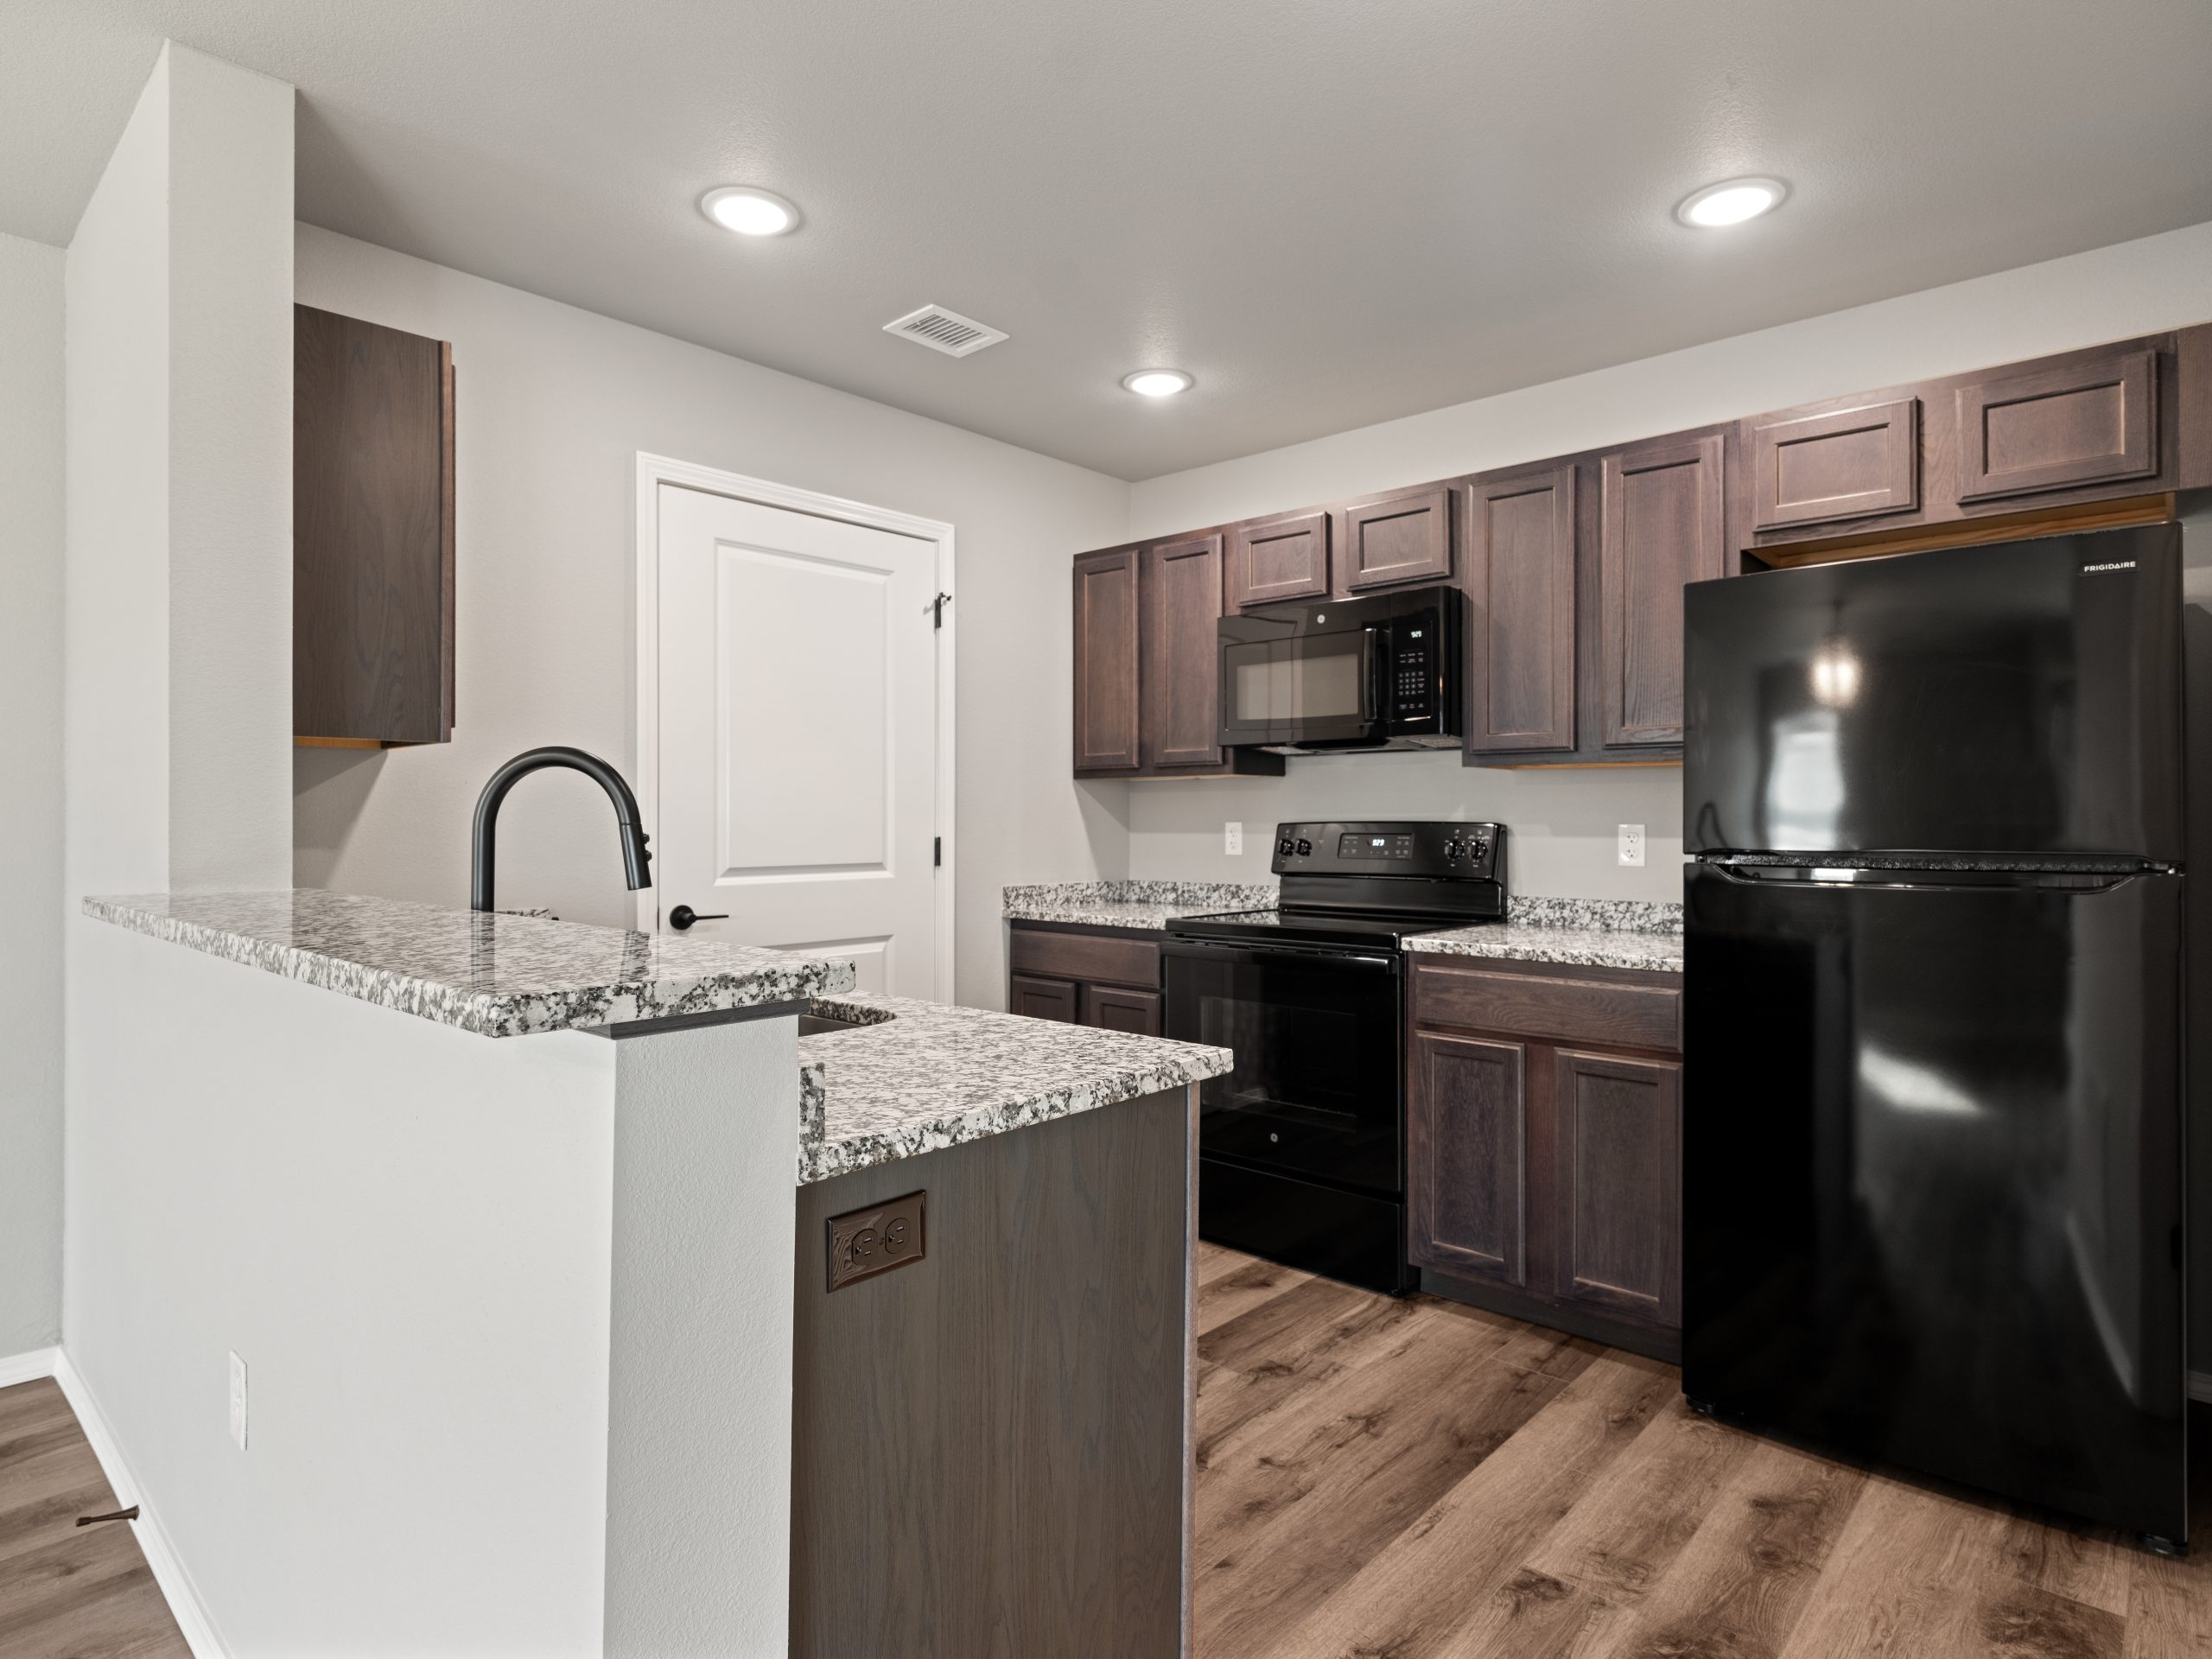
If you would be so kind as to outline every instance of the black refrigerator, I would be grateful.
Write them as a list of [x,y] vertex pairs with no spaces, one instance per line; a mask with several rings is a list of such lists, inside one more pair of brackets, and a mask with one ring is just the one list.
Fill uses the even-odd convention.
[[2181,1545],[2186,1532],[2181,530],[2169,524],[1768,572],[1690,585],[1685,594],[1684,1391],[1700,1409],[1859,1461],[1946,1480]]

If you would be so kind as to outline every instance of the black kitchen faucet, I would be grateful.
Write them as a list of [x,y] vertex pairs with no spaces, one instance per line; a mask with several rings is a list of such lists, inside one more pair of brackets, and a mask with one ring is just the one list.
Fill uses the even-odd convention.
[[472,908],[481,912],[494,910],[496,828],[499,809],[509,790],[522,778],[542,768],[562,767],[579,771],[600,784],[614,806],[628,888],[634,891],[650,887],[648,836],[642,828],[634,793],[616,769],[588,753],[565,745],[537,747],[517,755],[497,770],[485,786],[475,809],[472,845]]

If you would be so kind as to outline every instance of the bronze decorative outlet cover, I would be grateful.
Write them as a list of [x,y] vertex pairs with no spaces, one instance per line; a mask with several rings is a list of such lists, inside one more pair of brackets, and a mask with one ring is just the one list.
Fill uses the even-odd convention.
[[828,1219],[828,1291],[834,1292],[860,1281],[921,1260],[925,1256],[925,1190],[916,1192]]

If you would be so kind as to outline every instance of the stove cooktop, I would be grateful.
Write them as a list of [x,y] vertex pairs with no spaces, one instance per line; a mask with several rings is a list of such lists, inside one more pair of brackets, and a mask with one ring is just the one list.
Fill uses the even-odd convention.
[[1395,950],[1406,937],[1503,918],[1505,831],[1496,823],[1423,821],[1328,821],[1281,823],[1277,829],[1270,869],[1281,879],[1281,908],[1181,917],[1168,924],[1170,936],[1281,947],[1300,944]]

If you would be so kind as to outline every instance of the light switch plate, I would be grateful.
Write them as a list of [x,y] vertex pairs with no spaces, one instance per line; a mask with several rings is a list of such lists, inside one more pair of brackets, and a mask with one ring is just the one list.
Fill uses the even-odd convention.
[[233,1351],[229,1355],[229,1433],[241,1452],[247,1447],[247,1366],[240,1357]]
[[1645,827],[1641,824],[1622,824],[1618,826],[1618,855],[1619,865],[1625,867],[1643,867],[1645,863]]
[[1230,821],[1224,823],[1224,851],[1226,855],[1241,855],[1243,849],[1243,826],[1241,822]]

